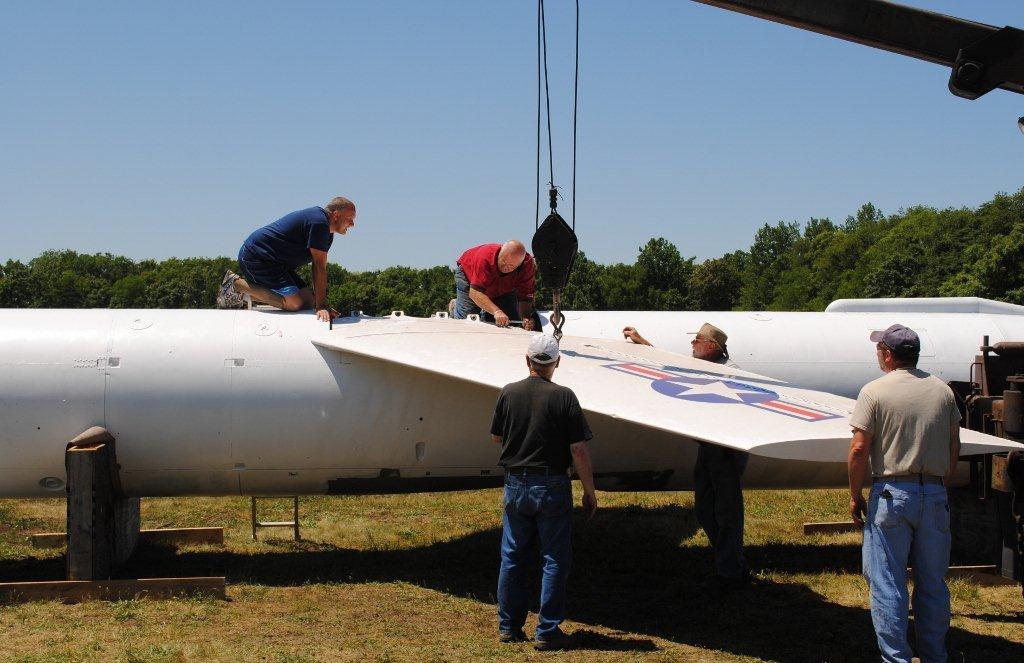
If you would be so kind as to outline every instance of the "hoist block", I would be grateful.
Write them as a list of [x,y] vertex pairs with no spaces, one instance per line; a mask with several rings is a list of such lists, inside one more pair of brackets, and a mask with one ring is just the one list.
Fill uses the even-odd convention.
[[532,249],[544,286],[549,288],[558,289],[565,287],[578,251],[578,242],[574,231],[557,212],[551,212],[537,230],[532,238]]

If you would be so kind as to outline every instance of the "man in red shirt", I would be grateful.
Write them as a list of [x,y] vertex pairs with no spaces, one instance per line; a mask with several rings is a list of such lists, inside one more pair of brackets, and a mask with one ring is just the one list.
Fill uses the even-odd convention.
[[536,264],[521,241],[511,240],[504,244],[492,243],[482,245],[466,250],[458,260],[455,271],[456,298],[449,303],[449,311],[454,319],[462,319],[473,313],[479,313],[487,321],[493,320],[497,326],[504,327],[512,321],[522,321],[523,329],[540,331],[541,321],[534,308]]

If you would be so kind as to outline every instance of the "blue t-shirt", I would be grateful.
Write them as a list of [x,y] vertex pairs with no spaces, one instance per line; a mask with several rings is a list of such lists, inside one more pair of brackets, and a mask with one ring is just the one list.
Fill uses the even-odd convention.
[[312,207],[291,213],[270,224],[256,230],[244,242],[239,256],[247,260],[280,263],[292,270],[313,261],[309,248],[328,251],[333,241],[333,236],[330,230],[327,212],[322,207]]

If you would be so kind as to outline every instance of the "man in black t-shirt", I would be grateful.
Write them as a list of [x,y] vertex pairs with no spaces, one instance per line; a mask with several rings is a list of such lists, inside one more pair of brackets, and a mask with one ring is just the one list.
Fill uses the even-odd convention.
[[559,627],[565,616],[565,590],[571,562],[571,526],[572,492],[568,469],[573,465],[584,487],[583,507],[589,518],[594,515],[597,505],[587,441],[593,437],[577,399],[571,389],[550,382],[559,361],[558,340],[548,334],[536,334],[531,340],[526,357],[529,378],[504,386],[498,398],[491,429],[492,441],[502,445],[500,464],[505,470],[503,530],[498,590],[499,640],[505,643],[526,640],[522,629],[528,612],[524,573],[534,538],[538,539],[544,566],[535,648],[541,650],[567,649],[575,645],[574,637],[565,634]]

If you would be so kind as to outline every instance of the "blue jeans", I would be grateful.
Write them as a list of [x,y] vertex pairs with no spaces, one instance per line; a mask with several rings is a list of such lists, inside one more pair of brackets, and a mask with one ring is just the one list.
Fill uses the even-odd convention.
[[744,524],[744,509],[741,479],[749,457],[746,453],[707,443],[699,443],[694,473],[695,509],[696,518],[706,533],[714,555],[714,570],[717,575],[733,579],[741,579],[747,571],[747,565],[742,553]]
[[[473,302],[469,295],[470,284],[461,266],[455,265],[455,275],[456,301],[453,314],[454,319],[464,319],[471,314],[480,314],[482,320],[494,323],[493,315],[481,311],[480,307]],[[518,304],[518,297],[514,291],[491,299],[512,321],[520,319]],[[534,311],[532,315],[535,331],[541,331],[542,325],[538,312]]]
[[571,519],[572,501],[571,484],[567,474],[555,475],[508,475],[505,482],[503,528],[501,548],[501,563],[497,591],[499,631],[503,633],[513,633],[523,628],[527,613],[527,598],[524,574],[534,540],[539,539],[540,551],[543,562],[543,571],[538,625],[535,638],[543,640],[554,634],[565,617],[566,597],[566,586],[571,564]]
[[914,583],[913,604],[918,656],[923,663],[946,662],[945,639],[950,620],[950,596],[945,582],[951,542],[949,511],[945,487],[938,484],[921,485],[915,481],[874,483],[868,502],[868,520],[864,528],[863,557],[864,574],[869,584],[872,619],[883,661],[897,663],[909,663],[913,655],[907,636],[909,599],[907,585],[907,562],[913,566]]

